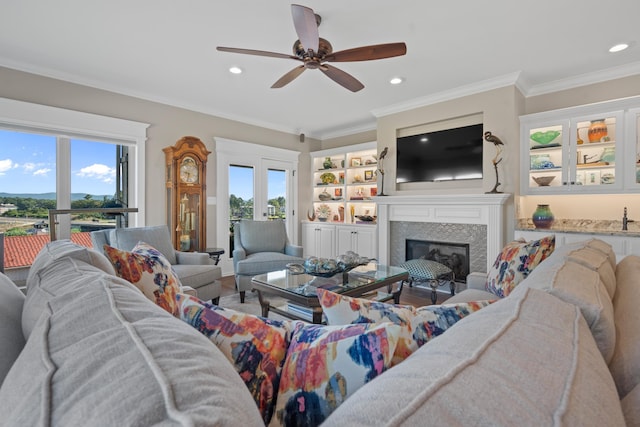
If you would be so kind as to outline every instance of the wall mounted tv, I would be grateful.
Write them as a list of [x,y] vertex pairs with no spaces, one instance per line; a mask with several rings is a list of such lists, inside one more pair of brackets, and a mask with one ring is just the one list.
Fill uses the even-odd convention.
[[408,136],[397,137],[397,146],[396,183],[414,182],[434,182],[471,179],[481,179],[483,172],[483,124],[466,126]]

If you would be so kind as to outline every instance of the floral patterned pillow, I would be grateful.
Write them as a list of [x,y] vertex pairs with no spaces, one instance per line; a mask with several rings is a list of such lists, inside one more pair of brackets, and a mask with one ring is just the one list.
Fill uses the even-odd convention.
[[416,309],[410,305],[397,305],[368,300],[363,298],[355,298],[342,295],[318,287],[317,294],[325,316],[329,325],[342,325],[364,323],[372,323],[391,322],[402,327],[397,347],[394,354],[393,365],[398,364],[412,353],[416,348],[411,335],[411,320],[416,314]]
[[496,259],[487,276],[486,290],[502,298],[508,296],[519,283],[527,277],[536,266],[550,255],[555,250],[555,235],[550,235],[541,239],[527,242],[521,241],[514,241],[506,245]]
[[104,253],[113,265],[117,275],[135,285],[147,298],[175,316],[177,311],[176,295],[180,292],[181,284],[170,263],[159,251],[147,243],[139,242],[130,252],[114,248],[108,245],[104,245]]
[[197,329],[211,340],[222,352],[234,367],[247,386],[259,409],[265,424],[269,423],[274,411],[283,363],[286,355],[292,323],[273,320],[224,308],[204,302],[193,296],[178,293],[177,298],[179,306],[179,318]]
[[330,325],[339,325],[361,323],[372,323],[391,322],[401,327],[398,343],[393,358],[393,365],[400,363],[420,347],[434,337],[442,333],[459,320],[475,311],[488,305],[494,301],[483,301],[445,305],[434,305],[422,307],[417,309],[412,306],[397,305],[346,296],[319,288],[317,291],[319,300]]
[[400,327],[390,323],[374,324],[361,324],[338,326],[310,325],[303,322],[297,322],[294,327],[291,340],[282,372],[278,394],[275,414],[270,425],[301,426],[319,425],[341,404],[358,389],[388,369],[397,343]]

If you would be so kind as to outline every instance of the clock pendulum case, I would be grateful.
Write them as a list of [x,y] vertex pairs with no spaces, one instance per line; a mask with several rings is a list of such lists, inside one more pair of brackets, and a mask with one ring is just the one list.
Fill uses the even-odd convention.
[[172,237],[174,248],[180,251],[203,251],[206,245],[206,168],[207,158],[210,153],[200,139],[190,136],[184,136],[174,145],[163,149],[165,156],[165,170],[167,217],[167,221]]

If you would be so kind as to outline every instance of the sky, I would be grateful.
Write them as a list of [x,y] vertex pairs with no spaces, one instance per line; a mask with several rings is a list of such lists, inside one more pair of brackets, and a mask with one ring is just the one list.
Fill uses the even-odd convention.
[[[56,148],[55,137],[51,136],[0,130],[0,192],[15,193],[44,193],[56,191]],[[115,195],[115,145],[111,144],[76,140],[71,140],[71,166],[72,170],[71,181],[71,192],[76,193],[85,193],[95,195]]]
[[[55,137],[51,136],[9,131],[0,129],[0,192],[26,194],[56,192],[56,148]],[[83,193],[95,195],[115,195],[115,174],[116,170],[115,145],[89,141],[71,140],[71,192],[76,193]],[[230,185],[229,193],[246,200],[253,198],[253,168],[231,167],[229,179]],[[284,173],[270,170],[268,174],[268,199],[286,195],[286,178]]]

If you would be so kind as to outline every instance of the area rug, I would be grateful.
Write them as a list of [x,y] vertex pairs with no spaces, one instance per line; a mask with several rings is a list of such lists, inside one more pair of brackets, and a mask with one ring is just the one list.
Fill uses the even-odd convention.
[[[262,314],[261,307],[259,302],[257,293],[248,291],[246,294],[244,303],[240,303],[240,298],[238,293],[221,297],[219,305],[224,308],[227,308],[242,312],[261,316]],[[278,297],[266,296],[265,298],[269,300],[271,304],[277,307],[287,304],[287,300]],[[270,312],[268,317],[271,319],[280,320],[291,320],[274,312]]]

